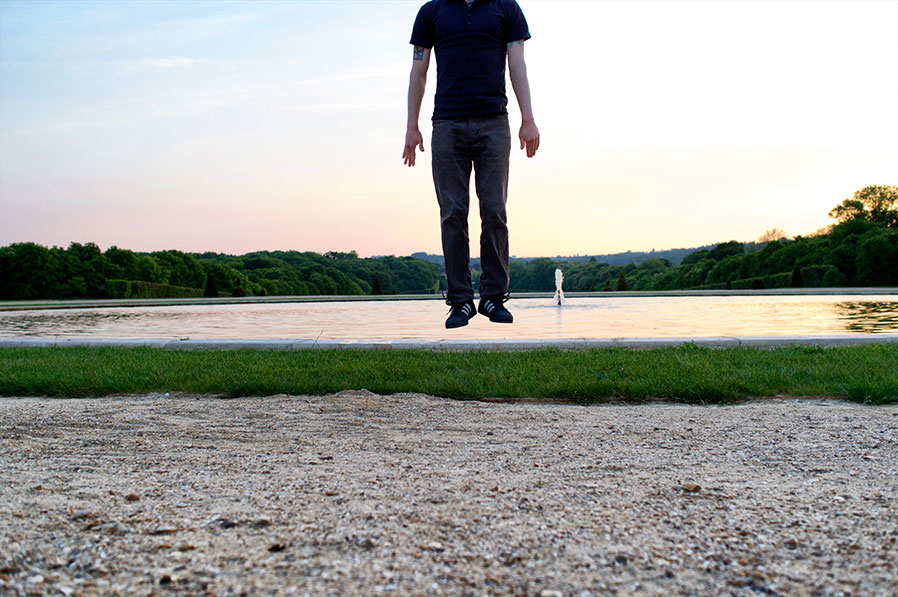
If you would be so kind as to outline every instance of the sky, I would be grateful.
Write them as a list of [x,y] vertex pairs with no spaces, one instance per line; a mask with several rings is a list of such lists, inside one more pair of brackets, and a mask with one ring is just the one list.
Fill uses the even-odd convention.
[[[411,170],[402,164],[411,46],[407,43],[421,0],[152,1],[0,0],[0,246],[30,240],[47,246],[89,242],[141,251],[172,249],[239,254],[256,250],[357,251],[361,256],[441,252],[438,209],[430,171],[430,119],[437,74],[432,60],[420,123],[426,147]],[[730,240],[753,241],[771,227],[791,235],[809,234],[830,223],[828,211],[866,185],[898,185],[898,1],[665,1],[518,0],[531,27],[525,53],[541,145],[531,160],[513,144],[508,211],[512,255],[551,256],[690,247]],[[509,118],[515,137],[521,118],[509,83]],[[480,222],[472,197],[472,255],[477,255]]]

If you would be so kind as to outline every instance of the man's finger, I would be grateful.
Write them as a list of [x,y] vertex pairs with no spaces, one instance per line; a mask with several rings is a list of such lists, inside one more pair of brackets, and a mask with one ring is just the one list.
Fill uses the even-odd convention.
[[423,139],[419,142],[420,151],[423,152],[425,151]]
[[523,137],[524,136],[519,136],[520,142],[520,149],[522,149],[522,151],[525,147],[525,141]]

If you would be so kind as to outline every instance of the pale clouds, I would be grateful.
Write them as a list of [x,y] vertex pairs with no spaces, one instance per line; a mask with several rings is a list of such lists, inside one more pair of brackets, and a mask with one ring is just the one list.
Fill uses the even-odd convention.
[[201,60],[180,56],[171,56],[163,58],[147,58],[141,61],[140,64],[151,67],[165,69],[186,67],[195,64]]

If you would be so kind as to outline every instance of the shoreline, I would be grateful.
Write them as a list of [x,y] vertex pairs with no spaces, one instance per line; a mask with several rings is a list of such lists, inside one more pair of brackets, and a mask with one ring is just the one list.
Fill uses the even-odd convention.
[[68,337],[0,337],[0,349],[32,348],[101,347],[133,348],[144,347],[171,350],[238,350],[245,349],[286,351],[301,350],[359,350],[490,351],[495,352],[539,350],[543,349],[584,350],[621,348],[630,349],[651,349],[691,345],[701,348],[773,348],[791,346],[835,347],[898,343],[898,333],[856,333],[848,334],[769,336],[681,336],[675,337],[524,339],[444,339],[440,340],[400,339],[238,339],[118,338]]
[[[348,302],[422,300],[444,300],[440,294],[421,295],[371,295],[259,296],[203,298],[142,299],[55,300],[23,301],[0,301],[0,311],[64,309],[93,309],[115,307],[189,306],[198,305],[263,304],[322,302]],[[729,296],[863,296],[878,295],[898,297],[898,287],[846,287],[842,288],[792,288],[753,290],[682,290],[654,291],[564,292],[567,299],[587,298],[631,298]],[[551,300],[554,292],[522,292],[513,294],[512,299],[524,299],[535,298]]]

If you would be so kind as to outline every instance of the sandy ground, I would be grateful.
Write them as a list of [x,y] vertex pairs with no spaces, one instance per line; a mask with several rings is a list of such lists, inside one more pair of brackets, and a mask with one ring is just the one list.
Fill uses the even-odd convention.
[[0,399],[0,593],[7,595],[151,594],[470,595],[898,595],[898,407],[870,407],[825,400],[774,400],[727,407],[699,407],[667,404],[593,406],[458,402],[417,395],[383,397],[361,391],[322,397],[286,396],[233,400],[186,396],[149,396],[84,400]]

